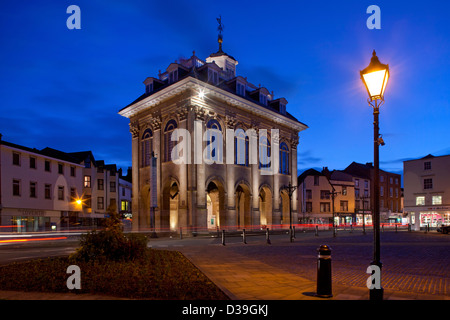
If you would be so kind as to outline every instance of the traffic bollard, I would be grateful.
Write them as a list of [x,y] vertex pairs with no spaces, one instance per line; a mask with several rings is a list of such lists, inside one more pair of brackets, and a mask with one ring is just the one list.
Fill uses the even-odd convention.
[[246,233],[244,228],[243,231],[242,235],[243,239],[243,243],[246,244]]
[[395,231],[397,234],[398,229],[397,231],[397,223],[395,226]]
[[315,236],[318,236],[318,227],[316,224],[315,231]]
[[266,240],[267,244],[271,244],[270,238],[269,235],[269,228],[266,228]]
[[328,298],[332,297],[332,276],[331,271],[332,273],[331,264],[331,248],[326,245],[321,245],[318,250],[317,271],[317,289],[316,296],[323,298]]
[[222,245],[225,245],[225,230],[222,230]]
[[295,226],[291,227],[293,228],[293,238],[295,239],[296,238],[295,231]]
[[182,239],[182,227],[180,227],[180,239]]

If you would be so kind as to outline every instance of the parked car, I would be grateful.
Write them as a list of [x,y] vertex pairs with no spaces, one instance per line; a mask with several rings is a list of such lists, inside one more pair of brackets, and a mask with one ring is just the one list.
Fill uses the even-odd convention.
[[446,225],[441,225],[441,226],[437,228],[438,233],[439,232],[442,232],[444,234],[448,234],[450,231],[450,225],[444,226]]

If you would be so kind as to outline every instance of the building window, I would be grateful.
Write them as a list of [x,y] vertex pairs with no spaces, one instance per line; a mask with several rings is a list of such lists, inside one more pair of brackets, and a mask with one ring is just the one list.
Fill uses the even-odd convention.
[[280,161],[279,159],[280,167],[280,173],[285,174],[289,174],[289,150],[287,145],[284,141],[280,146]]
[[98,179],[97,182],[98,182],[97,185],[98,190],[104,190],[104,179]]
[[390,187],[389,192],[390,197],[393,197],[393,189],[394,188]]
[[71,201],[75,201],[77,197],[76,190],[76,188],[72,187],[70,189],[70,193]]
[[270,169],[271,163],[271,148],[269,140],[267,136],[265,135],[261,135],[259,140],[259,167],[262,169],[266,169],[266,170]]
[[347,195],[347,188],[348,187],[344,186],[342,188],[342,195],[345,196]]
[[51,199],[51,184],[45,184],[44,193],[44,198],[47,199]]
[[364,180],[364,188],[367,189],[369,188],[369,181],[368,180]]
[[382,174],[380,177],[380,182],[384,182],[384,177]]
[[84,208],[91,208],[91,196],[89,195],[87,195],[84,200],[83,203]]
[[421,205],[425,205],[425,196],[417,196],[416,199],[416,204],[417,206]]
[[390,177],[390,184],[393,184],[393,179],[394,178]]
[[91,176],[87,175],[85,175],[84,178],[84,187],[86,188],[90,188],[91,186]]
[[20,190],[20,180],[16,179],[13,179],[13,195],[15,196],[19,196],[21,195]]
[[124,198],[125,194],[125,188],[122,188],[122,195]]
[[348,210],[348,201],[340,201],[340,210],[344,212],[347,212]]
[[249,140],[247,135],[242,128],[240,128],[235,131],[235,164],[246,166],[248,166],[249,160]]
[[153,90],[153,83],[150,83],[146,85],[146,93],[151,93]]
[[175,70],[171,72],[169,74],[169,84],[178,81],[178,70]]
[[433,187],[433,185],[432,178],[426,178],[428,179],[424,179],[424,189],[432,189]]
[[49,160],[45,160],[44,170],[47,172],[50,172],[51,170],[51,164]]
[[355,198],[358,199],[360,198],[360,189],[355,189]]
[[146,129],[143,134],[141,140],[141,163],[142,167],[145,167],[150,165],[150,161],[152,150],[152,132],[150,129]]
[[395,197],[399,198],[397,197],[399,197],[399,192],[397,191],[399,191],[397,187],[395,190]]
[[431,162],[427,161],[429,162],[424,162],[424,170],[431,170]]
[[395,183],[397,186],[399,181],[398,178],[395,178]]
[[208,121],[206,126],[207,130],[206,133],[207,136],[206,141],[206,159],[219,163],[223,163],[223,148],[222,131],[220,123],[216,119],[212,119]]
[[330,199],[330,191],[328,190],[321,190],[320,193],[320,199]]
[[264,105],[267,105],[267,96],[265,94],[261,93],[260,92],[260,96],[259,100],[260,98],[260,103]]
[[384,187],[382,186],[380,186],[380,196],[384,196]]
[[70,176],[75,177],[76,173],[76,170],[74,166],[70,166]]
[[64,165],[60,163],[58,163],[58,173],[60,174],[64,174]]
[[312,202],[306,202],[306,212],[311,213],[312,211]]
[[369,197],[369,190],[365,189],[364,192],[364,196],[365,198]]
[[359,188],[359,179],[355,179],[355,187]]
[[97,209],[104,209],[104,197],[98,197],[97,200]]
[[13,152],[13,165],[20,166],[20,153]]
[[320,181],[320,177],[318,176],[314,176],[314,186],[319,186]]
[[435,205],[441,205],[442,203],[442,196],[440,195],[433,195],[432,198],[432,204]]
[[308,189],[307,189],[305,193],[305,196],[307,200],[311,200],[312,198],[312,190]]
[[177,124],[175,120],[171,119],[173,120],[168,121],[165,127],[164,132],[164,148],[165,154],[164,152],[165,157],[164,159],[166,162],[174,160],[172,158],[172,152],[174,145],[174,141],[172,141],[172,137],[173,131],[177,128]]
[[64,200],[64,186],[58,186],[58,200]]
[[37,183],[35,182],[30,182],[30,198],[35,198],[37,197],[36,186],[37,188]]
[[129,209],[129,204],[127,200],[122,200],[121,203],[121,211],[128,211]]
[[211,69],[208,69],[208,82],[212,84],[217,85],[218,83],[218,73],[215,71]]
[[238,82],[237,83],[237,88],[236,90],[238,95],[245,96],[245,85]]
[[320,205],[320,212],[330,212],[330,203],[326,202],[321,202]]
[[36,163],[36,158],[34,157],[30,157],[30,168],[35,169],[37,168]]
[[116,185],[115,181],[110,181],[110,192],[116,192]]

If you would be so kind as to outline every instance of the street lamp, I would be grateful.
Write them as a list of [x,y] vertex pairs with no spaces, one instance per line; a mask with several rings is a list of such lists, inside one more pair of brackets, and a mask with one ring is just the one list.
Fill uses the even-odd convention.
[[287,190],[289,198],[289,205],[290,223],[290,242],[293,242],[293,238],[292,221],[292,207],[291,209],[292,203],[292,196],[293,192],[297,189],[297,186],[292,186],[291,182],[290,181],[288,186],[284,185],[282,188],[283,190]]
[[[379,134],[379,107],[384,104],[384,94],[389,77],[389,65],[385,65],[380,62],[374,49],[369,66],[360,72],[360,75],[369,95],[368,102],[373,109],[374,121],[374,204],[373,208],[374,228],[374,248],[372,265],[379,267],[381,278],[381,270],[382,264],[380,260],[380,216],[379,193],[379,145],[384,143]],[[383,289],[380,284],[379,288],[373,287],[370,291],[370,300],[383,300]]]

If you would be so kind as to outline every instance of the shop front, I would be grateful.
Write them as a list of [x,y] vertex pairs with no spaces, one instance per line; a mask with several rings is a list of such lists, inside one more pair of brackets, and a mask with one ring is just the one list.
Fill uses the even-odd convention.
[[450,225],[450,207],[432,207],[427,210],[419,209],[408,211],[409,215],[410,221],[416,231],[429,227],[431,229],[435,229],[443,225]]

